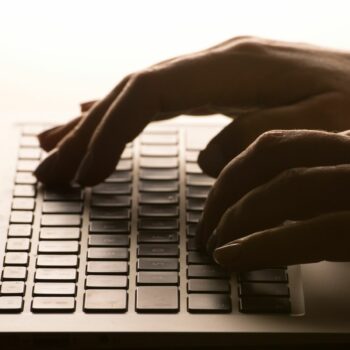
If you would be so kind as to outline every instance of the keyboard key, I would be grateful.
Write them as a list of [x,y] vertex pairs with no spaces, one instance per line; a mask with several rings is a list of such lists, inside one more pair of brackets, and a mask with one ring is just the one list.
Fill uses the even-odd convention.
[[31,237],[32,233],[32,230],[31,225],[19,224],[13,224],[9,226],[8,237]]
[[75,296],[76,294],[76,287],[75,283],[53,283],[37,282],[39,283],[35,283],[33,290],[33,295],[36,296]]
[[33,211],[35,208],[35,202],[34,198],[24,198],[16,197],[18,198],[14,198],[12,202],[12,209],[15,210],[26,210]]
[[206,186],[206,187],[214,185],[215,179],[208,176],[204,174],[194,174],[192,175],[188,175],[186,178],[186,184],[189,186]]
[[128,260],[129,258],[129,252],[127,248],[121,248],[117,247],[119,248],[89,248],[88,251],[88,260]]
[[5,254],[4,265],[11,265],[24,266],[28,266],[29,262],[29,257],[28,253],[16,252],[9,252]]
[[123,152],[120,157],[120,159],[126,160],[127,159],[131,160],[133,156],[133,152],[132,148],[125,148]]
[[142,271],[137,274],[137,285],[178,285],[179,283],[179,277],[178,272],[170,271]]
[[167,180],[157,181],[153,181],[141,180],[139,183],[139,191],[144,192],[169,192],[167,193],[174,192],[178,192],[179,188],[179,185],[178,181]]
[[20,148],[18,154],[18,159],[25,160],[36,160],[40,159],[41,155],[41,150],[38,148]]
[[192,238],[196,236],[197,226],[197,224],[189,224],[188,226],[187,224],[186,234],[187,232],[187,237]]
[[141,156],[150,157],[176,157],[178,154],[178,150],[177,146],[168,146],[164,145],[160,146],[153,146],[143,145],[140,152]]
[[78,254],[80,250],[80,246],[79,242],[75,241],[55,241],[51,240],[53,241],[40,241],[38,244],[38,253],[50,254],[51,253],[72,254]]
[[169,313],[174,313],[179,311],[179,292],[177,286],[144,286],[136,288],[136,311],[140,313],[158,313],[162,312]]
[[130,232],[130,222],[126,221],[122,221],[116,220],[115,221],[109,220],[101,220],[99,221],[91,221],[89,227],[89,232],[92,233],[126,233]]
[[189,174],[202,174],[203,172],[202,170],[197,163],[187,163],[186,166],[186,173]]
[[179,233],[175,231],[176,232],[170,231],[171,232],[161,231],[141,231],[138,235],[138,240],[137,238],[138,243],[178,243],[179,239]]
[[141,230],[162,230],[160,231],[167,230],[177,230],[179,227],[179,221],[176,219],[160,219],[142,218],[138,220],[138,229]]
[[34,297],[32,303],[32,311],[35,312],[42,313],[49,312],[47,313],[53,312],[57,313],[58,312],[73,312],[75,309],[75,301],[74,297],[55,297],[49,296],[51,297]]
[[69,227],[65,228],[61,227],[45,227],[40,229],[40,239],[45,240],[79,240],[80,238],[81,232],[79,228],[77,227]]
[[109,195],[108,194],[114,195],[131,194],[131,185],[127,183],[102,183],[97,185],[92,188],[92,193],[95,194]]
[[186,162],[197,163],[199,152],[200,151],[186,151],[186,156],[185,154]]
[[95,207],[90,209],[90,219],[95,220],[129,220],[131,215],[130,210],[126,208],[121,208],[105,207],[107,208],[99,207]]
[[12,211],[10,217],[10,223],[13,224],[32,224],[34,219],[34,215],[33,212],[29,211]]
[[96,234],[93,235],[89,235],[88,242],[89,247],[97,246],[104,247],[112,246],[113,247],[128,247],[130,243],[129,235],[102,234],[94,235]]
[[44,200],[47,201],[82,201],[84,196],[83,191],[79,188],[69,188],[65,189],[60,189],[59,191],[55,190],[47,189],[44,192]]
[[37,160],[19,160],[17,163],[17,171],[22,172],[34,172],[38,165],[39,165],[39,161]]
[[230,292],[230,285],[228,280],[211,279],[189,279],[188,282],[187,287],[187,291],[190,293],[228,293]]
[[203,211],[206,199],[198,198],[190,198],[192,199],[188,199],[186,205],[187,210],[196,211]]
[[189,265],[187,269],[187,276],[189,279],[192,278],[219,278],[217,279],[224,278],[228,278],[229,276],[228,272],[221,268],[220,266],[216,265]]
[[69,215],[59,214],[43,214],[41,218],[41,226],[58,227],[73,226],[80,227],[81,225],[81,216],[79,215],[73,214]]
[[41,254],[37,256],[36,266],[39,267],[66,267],[77,268],[79,264],[79,260],[77,255],[57,255],[53,254],[49,255]]
[[179,249],[177,244],[140,244],[137,253],[138,257],[178,257],[179,255]]
[[277,297],[244,297],[240,299],[240,311],[244,313],[291,313],[291,306],[289,298]]
[[81,214],[83,209],[83,203],[81,202],[73,202],[55,201],[51,201],[49,202],[45,202],[43,203],[42,212],[46,214]]
[[145,180],[177,180],[179,176],[179,173],[177,169],[159,169],[155,170],[147,169],[141,169],[139,175],[140,179]]
[[8,238],[6,246],[6,250],[7,252],[12,251],[25,252],[29,252],[30,250],[30,240],[27,238]]
[[195,238],[189,238],[187,241],[186,247],[187,245],[187,251],[198,251],[200,250],[196,241]]
[[140,271],[179,271],[179,263],[178,259],[174,258],[139,258],[137,261],[137,270]]
[[5,281],[9,280],[24,281],[27,279],[27,271],[26,267],[20,266],[5,266],[2,273],[2,280]]
[[141,168],[150,169],[168,169],[177,168],[178,166],[178,158],[167,157],[161,158],[163,157],[142,157],[144,158],[140,158],[140,166]]
[[211,187],[207,186],[187,186],[186,191],[186,197],[189,198],[194,198],[205,199],[207,198],[210,191]]
[[91,312],[123,312],[127,311],[127,302],[128,304],[127,292],[123,290],[86,290],[84,298],[84,312]]
[[131,197],[129,196],[109,195],[93,195],[91,198],[91,206],[96,207],[130,207],[131,205]]
[[230,296],[225,294],[188,294],[188,311],[194,313],[227,313],[231,312],[232,308]]
[[132,180],[132,172],[130,171],[114,171],[109,177],[105,179],[105,182],[110,183],[124,183],[131,182]]
[[89,261],[87,264],[87,274],[97,274],[124,275],[128,274],[129,270],[128,262],[124,261]]
[[179,215],[179,210],[178,206],[168,205],[142,205],[140,206],[139,207],[139,216],[144,217],[178,217]]
[[20,139],[20,146],[26,148],[38,148],[39,146],[39,141],[36,136],[22,136]]
[[213,258],[208,255],[204,253],[196,251],[189,251],[187,255],[187,264],[191,265],[192,264],[210,264],[214,263]]
[[3,281],[1,287],[1,295],[13,295],[24,296],[25,292],[25,282],[23,281]]
[[21,296],[0,296],[0,313],[15,313],[22,312],[23,308],[23,300]]
[[18,172],[16,173],[15,182],[16,184],[29,185],[35,185],[37,182],[37,180],[35,176],[30,172]]
[[178,196],[177,194],[159,193],[153,193],[149,192],[151,193],[141,193],[139,197],[139,203],[142,204],[178,204],[179,200]]
[[[25,136],[34,136],[36,139],[36,135],[43,131],[46,128],[50,127],[50,125],[46,125],[44,126],[40,124],[41,125],[32,124],[28,124],[30,125],[24,125],[21,129],[22,133],[22,137]],[[37,146],[38,145],[38,141],[36,141]]]
[[275,268],[277,269],[269,269],[257,270],[239,273],[239,281],[244,282],[286,282],[288,281],[288,277],[286,272],[285,269],[279,269]]
[[119,275],[89,275],[86,277],[86,281],[85,285],[86,289],[93,289],[97,288],[108,289],[106,288],[115,289],[127,289],[128,287],[128,280],[127,276]]
[[283,283],[263,283],[259,282],[261,283],[243,283],[239,285],[239,295],[244,296],[283,296],[288,297],[289,295],[289,289],[287,284]]
[[116,167],[116,170],[119,171],[125,171],[132,170],[133,164],[131,160],[126,160],[120,159]]
[[36,189],[34,185],[26,185],[18,184],[14,186],[14,191],[13,193],[14,197],[29,197],[27,198],[35,197],[36,195]]
[[60,282],[66,281],[69,282],[76,282],[77,280],[77,271],[76,269],[68,268],[37,268],[35,274],[35,281],[38,282],[46,282],[44,281],[53,282],[55,281]]
[[198,224],[198,223],[201,218],[201,214],[202,216],[201,212],[188,212],[186,216],[187,223],[192,224]]
[[176,135],[167,135],[149,134],[144,134],[140,136],[141,141],[141,145],[176,145],[178,141],[178,136]]

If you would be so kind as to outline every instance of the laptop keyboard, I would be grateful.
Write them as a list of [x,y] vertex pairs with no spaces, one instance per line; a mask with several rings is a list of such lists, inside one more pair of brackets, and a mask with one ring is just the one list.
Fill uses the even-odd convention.
[[[214,180],[202,173],[196,161],[200,147],[187,143],[184,129],[150,129],[133,142],[127,145],[114,173],[102,183],[90,189],[72,188],[60,191],[42,188],[31,173],[43,156],[35,136],[36,130],[29,127],[23,129],[20,141],[12,204],[1,278],[0,301],[0,312],[21,312],[25,310],[36,313],[76,312],[98,313],[135,311],[139,313],[175,313],[182,311],[193,313],[229,313],[235,310],[246,313],[290,313],[291,309],[287,269],[283,268],[252,271],[231,276],[208,256],[198,251],[194,238],[197,224],[202,212],[206,198]],[[186,298],[186,310],[180,310],[181,298]],[[232,280],[238,288],[238,292],[232,293]],[[134,297],[130,298],[131,284]]]

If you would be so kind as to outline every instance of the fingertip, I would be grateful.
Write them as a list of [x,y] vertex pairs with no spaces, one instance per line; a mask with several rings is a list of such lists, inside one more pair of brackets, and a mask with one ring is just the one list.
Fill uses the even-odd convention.
[[227,267],[234,270],[238,268],[239,266],[239,262],[242,252],[242,244],[240,243],[232,243],[225,245],[215,249],[213,253],[213,257],[216,263],[217,263],[222,266]]
[[215,143],[208,145],[205,149],[200,152],[197,160],[198,164],[203,171],[207,174],[213,177],[217,177],[222,169],[226,165],[226,161],[222,150],[220,146]]

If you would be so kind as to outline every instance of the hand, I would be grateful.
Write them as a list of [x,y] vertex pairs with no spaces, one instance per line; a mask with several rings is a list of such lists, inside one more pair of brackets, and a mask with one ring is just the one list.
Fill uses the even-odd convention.
[[114,170],[126,143],[135,138],[150,121],[173,117],[180,114],[202,115],[216,113],[221,113],[235,117],[234,121],[213,139],[199,157],[199,163],[208,174],[217,176],[225,165],[242,151],[265,131],[276,129],[317,129],[340,131],[350,128],[350,75],[349,54],[303,45],[285,43],[246,37],[238,37],[201,52],[165,61],[140,72],[127,76],[103,99],[95,105],[87,115],[53,131],[48,131],[39,137],[44,149],[53,151],[38,167],[35,174],[40,181],[52,185],[66,184],[74,180],[84,186],[98,184]]

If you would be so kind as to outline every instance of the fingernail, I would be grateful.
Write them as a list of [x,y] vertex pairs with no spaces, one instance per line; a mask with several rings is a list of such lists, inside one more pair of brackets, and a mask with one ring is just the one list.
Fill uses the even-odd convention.
[[242,250],[241,247],[243,246],[239,243],[231,243],[233,244],[228,244],[218,248],[214,250],[213,257],[215,261],[215,262],[219,264],[224,266],[228,265],[232,266],[232,263],[237,262],[239,258]]
[[93,170],[94,158],[91,152],[89,152],[83,159],[80,166],[79,167],[75,178],[74,181],[82,186],[86,186],[89,176]]
[[206,149],[205,149],[199,153],[198,162],[198,163],[203,170],[209,174],[212,174],[217,175],[226,164],[226,160],[224,156],[223,150],[221,148],[218,144],[211,144],[213,145],[208,145]]
[[206,246],[206,249],[209,255],[212,255],[215,248],[216,248],[217,242],[217,233],[216,229],[215,229],[208,239]]
[[57,153],[57,149],[51,151],[47,157],[40,163],[33,173],[37,178],[38,180],[42,182],[46,182],[51,179],[56,165],[58,156]]

